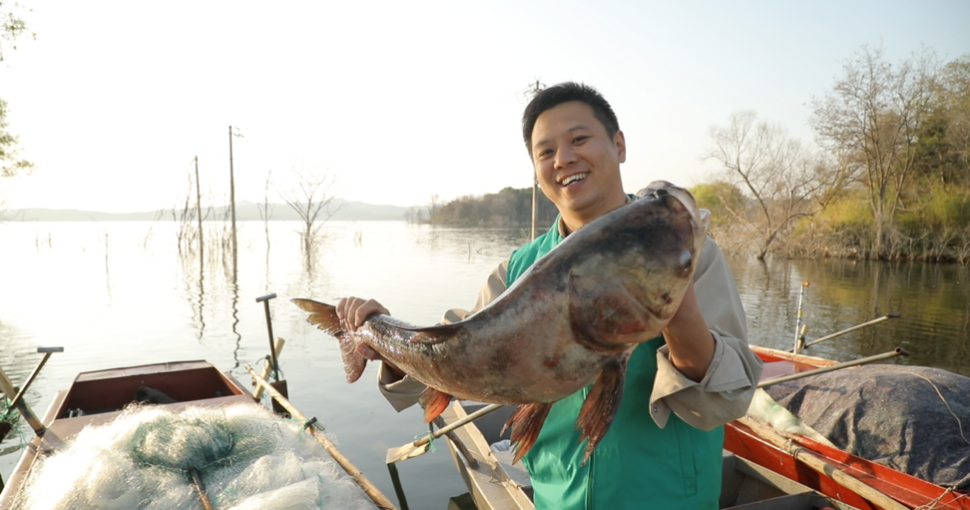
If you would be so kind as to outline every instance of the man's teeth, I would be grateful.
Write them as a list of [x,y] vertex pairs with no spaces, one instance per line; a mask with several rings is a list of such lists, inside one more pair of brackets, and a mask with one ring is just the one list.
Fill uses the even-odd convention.
[[580,173],[582,174],[577,174],[570,176],[566,178],[561,181],[561,185],[566,186],[574,182],[584,179],[588,176],[588,173]]

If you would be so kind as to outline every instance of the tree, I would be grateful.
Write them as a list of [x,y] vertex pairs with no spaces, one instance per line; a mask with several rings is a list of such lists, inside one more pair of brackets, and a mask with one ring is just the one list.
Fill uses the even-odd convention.
[[280,191],[281,198],[299,215],[303,224],[300,233],[303,248],[308,255],[311,251],[314,244],[318,239],[325,222],[331,218],[340,207],[332,207],[334,196],[331,190],[336,181],[335,176],[328,170],[321,171],[292,167],[291,172],[297,186]]
[[22,16],[24,10],[20,4],[16,2],[12,3],[0,0],[0,61],[4,61],[4,54],[5,46],[10,46],[12,50],[17,50],[16,41],[23,33],[27,31],[27,25]]
[[818,197],[829,181],[818,158],[804,149],[799,141],[789,137],[782,127],[758,120],[755,111],[743,111],[731,114],[727,127],[711,126],[709,133],[714,145],[705,155],[705,159],[714,159],[722,165],[722,179],[746,191],[753,200],[753,213],[738,211],[731,206],[738,202],[727,195],[721,198],[720,205],[747,228],[758,240],[757,258],[763,261],[775,240],[798,219],[816,213],[821,203],[811,200]]
[[884,49],[864,47],[843,64],[843,75],[825,97],[813,100],[813,113],[811,121],[820,142],[835,153],[840,154],[853,172],[858,174],[867,191],[874,226],[872,256],[883,259],[887,254],[886,238],[893,228],[896,215],[903,201],[903,193],[913,173],[919,131],[928,112],[931,98],[930,84],[937,68],[935,55],[927,49],[895,66],[885,60]]
[[18,138],[8,131],[8,123],[6,119],[7,111],[7,102],[0,98],[0,177],[11,177],[16,175],[21,172],[29,172],[36,166],[31,162],[19,157]]

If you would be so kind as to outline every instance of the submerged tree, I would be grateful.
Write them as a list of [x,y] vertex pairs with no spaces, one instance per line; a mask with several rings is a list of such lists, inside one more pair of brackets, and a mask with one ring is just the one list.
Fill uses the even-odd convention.
[[328,170],[307,169],[294,167],[290,170],[296,184],[292,187],[278,191],[283,199],[299,216],[303,225],[300,231],[302,246],[306,253],[310,253],[315,243],[319,239],[321,231],[324,225],[337,211],[340,207],[334,207],[332,203],[335,197],[332,190],[337,178]]

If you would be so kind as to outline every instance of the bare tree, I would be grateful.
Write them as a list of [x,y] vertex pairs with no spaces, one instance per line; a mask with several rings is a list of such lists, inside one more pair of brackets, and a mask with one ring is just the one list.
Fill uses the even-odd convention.
[[843,64],[843,75],[824,98],[813,100],[812,124],[822,144],[843,157],[859,175],[867,190],[874,225],[872,255],[878,259],[886,256],[887,234],[893,229],[895,217],[903,201],[902,193],[913,173],[919,129],[928,112],[931,98],[930,85],[938,67],[935,56],[931,51],[925,50],[895,66],[885,60],[884,49],[864,47]]
[[293,167],[291,171],[295,181],[295,186],[284,190],[280,190],[280,195],[287,204],[299,215],[303,224],[300,232],[303,249],[308,253],[312,251],[312,247],[318,238],[325,222],[331,218],[340,207],[333,207],[332,203],[335,197],[332,192],[332,188],[336,181],[335,177],[328,169],[321,171]]
[[721,196],[721,206],[745,226],[758,238],[757,259],[764,260],[773,242],[800,218],[815,214],[822,203],[814,200],[829,182],[819,159],[804,148],[798,140],[791,138],[782,127],[758,120],[755,111],[744,111],[731,114],[727,127],[711,126],[709,133],[714,145],[704,155],[704,159],[714,159],[722,165],[722,177],[751,195],[754,211],[740,211],[730,205],[739,202]]

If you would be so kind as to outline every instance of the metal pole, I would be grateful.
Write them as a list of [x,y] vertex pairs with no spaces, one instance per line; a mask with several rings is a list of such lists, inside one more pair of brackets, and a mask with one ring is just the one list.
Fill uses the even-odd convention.
[[803,346],[801,344],[799,337],[801,323],[803,311],[803,298],[805,290],[810,284],[810,282],[806,280],[802,284],[799,295],[795,331],[793,354],[799,354]]
[[882,317],[857,325],[821,338],[815,340],[804,345],[803,347],[807,348],[813,345],[839,336],[886,320],[901,317],[901,313],[891,313]]
[[235,202],[234,197],[234,180],[233,157],[232,139],[233,137],[232,127],[230,124],[229,129],[229,150],[230,156],[229,160],[230,164],[230,203],[231,217],[232,239],[233,256],[235,261],[237,251],[236,228]]
[[908,352],[901,348],[897,348],[894,350],[881,354],[848,362],[840,363],[829,366],[785,376],[774,378],[759,382],[758,387],[761,388],[772,385],[793,380],[828,372],[854,366],[899,356],[909,356]]
[[537,190],[538,182],[535,173],[533,173],[534,181],[532,191],[532,203],[531,226],[531,240],[535,240],[537,233]]
[[201,198],[198,165],[198,158],[196,155],[195,160],[195,173],[197,197],[197,210],[199,233],[199,243],[200,267],[202,267],[203,253],[204,248],[202,219],[201,208]]
[[256,301],[264,303],[264,308],[269,338],[271,357],[272,362],[273,376],[275,380],[279,381],[279,369],[272,328],[269,305],[269,300],[278,297],[275,293],[256,298]]
[[14,408],[19,402],[32,382],[49,358],[54,352],[63,352],[63,347],[39,347],[37,350],[38,353],[44,353],[44,356],[39,363],[28,377],[18,392],[9,405],[10,408]]

